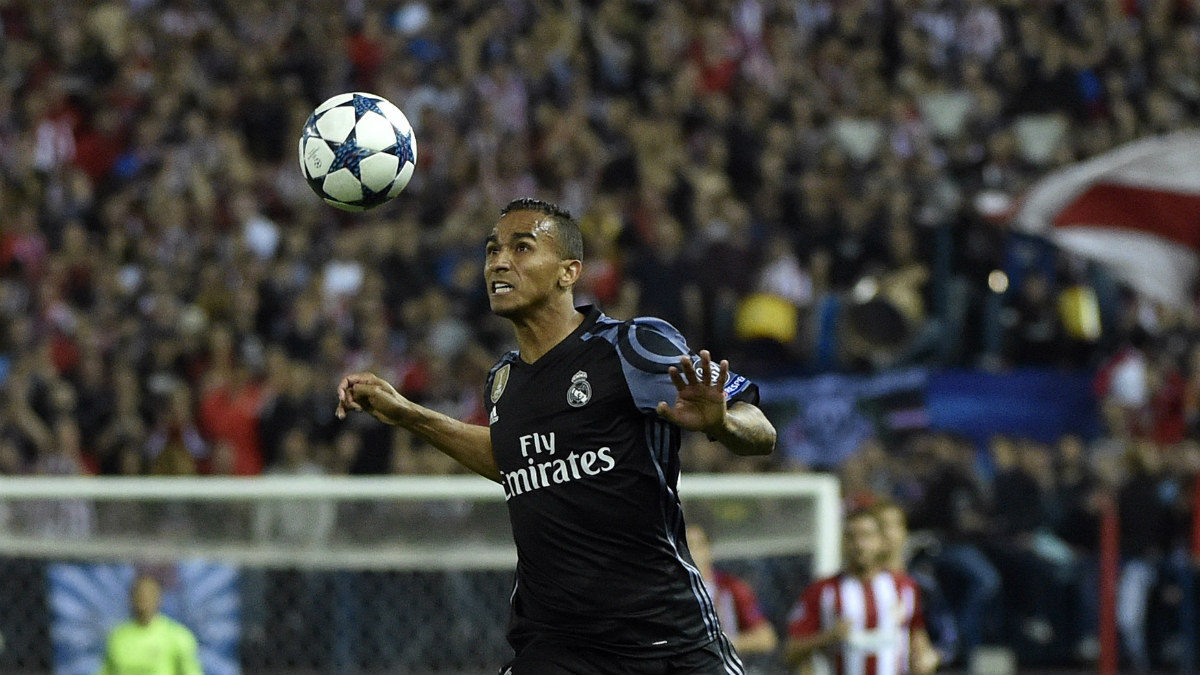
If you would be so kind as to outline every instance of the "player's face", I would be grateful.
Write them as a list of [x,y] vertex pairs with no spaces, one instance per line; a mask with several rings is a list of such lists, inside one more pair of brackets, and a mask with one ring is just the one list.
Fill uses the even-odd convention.
[[907,535],[907,529],[903,515],[898,509],[888,508],[879,512],[879,519],[881,523],[883,536],[888,552],[892,553],[903,549]]
[[847,568],[854,573],[863,573],[871,571],[881,564],[885,551],[885,543],[879,522],[874,517],[858,517],[847,521],[844,527],[844,543]]
[[487,239],[484,271],[490,305],[495,314],[508,318],[514,318],[549,301],[564,291],[561,281],[570,261],[563,260],[560,254],[557,229],[548,217],[536,211],[514,211],[503,216]]
[[699,569],[706,575],[708,569],[712,564],[712,559],[710,545],[706,534],[703,529],[695,526],[689,526],[686,533],[688,547],[694,561]]
[[160,595],[160,588],[154,580],[147,578],[143,578],[138,580],[132,592],[131,602],[134,613],[140,620],[146,620],[154,616],[159,611]]

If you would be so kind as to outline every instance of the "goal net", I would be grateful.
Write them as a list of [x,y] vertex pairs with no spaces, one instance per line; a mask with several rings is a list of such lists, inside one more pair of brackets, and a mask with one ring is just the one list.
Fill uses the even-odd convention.
[[[384,477],[145,478],[0,478],[0,668],[1,672],[91,675],[98,670],[107,631],[128,616],[128,591],[135,576],[148,573],[163,584],[163,611],[194,629],[206,675],[249,673],[443,673],[459,675],[491,674],[511,654],[504,638],[515,559],[503,493],[497,486],[474,476]],[[768,617],[782,630],[788,609],[807,581],[838,568],[841,512],[837,479],[814,474],[690,475],[680,480],[687,521],[706,528],[717,565],[751,582]]]

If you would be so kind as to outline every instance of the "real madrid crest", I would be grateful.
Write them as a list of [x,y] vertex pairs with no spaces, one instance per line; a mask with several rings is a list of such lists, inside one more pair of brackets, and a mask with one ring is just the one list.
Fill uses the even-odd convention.
[[591,386],[587,379],[587,373],[583,371],[579,371],[572,377],[572,381],[567,391],[567,401],[571,407],[581,407],[587,404],[590,400],[592,393]]
[[490,395],[490,399],[493,404],[497,402],[504,392],[509,376],[511,364],[506,364],[498,370],[494,376],[492,388]]

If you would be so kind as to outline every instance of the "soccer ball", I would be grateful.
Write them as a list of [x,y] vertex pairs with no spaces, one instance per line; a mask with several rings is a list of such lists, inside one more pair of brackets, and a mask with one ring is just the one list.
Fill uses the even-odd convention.
[[363,211],[383,204],[398,195],[407,185],[413,173],[417,156],[416,142],[412,128],[403,112],[388,100],[374,94],[355,92],[336,95],[318,106],[306,122],[299,143],[299,160],[304,177],[315,193],[331,206],[350,211]]

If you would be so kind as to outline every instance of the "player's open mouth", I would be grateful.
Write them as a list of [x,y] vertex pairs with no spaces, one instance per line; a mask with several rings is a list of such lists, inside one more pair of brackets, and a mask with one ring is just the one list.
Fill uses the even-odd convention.
[[497,295],[506,294],[514,290],[513,286],[504,282],[492,282],[492,292]]

